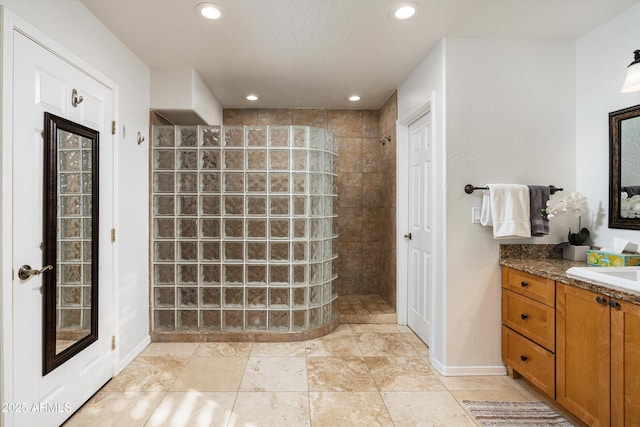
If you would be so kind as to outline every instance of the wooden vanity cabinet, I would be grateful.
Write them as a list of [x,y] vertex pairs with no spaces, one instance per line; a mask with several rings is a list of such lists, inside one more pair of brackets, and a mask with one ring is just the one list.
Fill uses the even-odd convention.
[[611,306],[611,406],[611,426],[640,426],[640,306],[614,300]]

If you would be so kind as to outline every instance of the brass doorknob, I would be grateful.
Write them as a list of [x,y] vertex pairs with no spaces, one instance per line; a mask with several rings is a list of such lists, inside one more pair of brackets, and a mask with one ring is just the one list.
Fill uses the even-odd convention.
[[18,277],[22,280],[26,280],[32,276],[33,276],[39,275],[49,270],[53,270],[53,266],[49,265],[44,266],[39,270],[33,269],[28,265],[24,265],[19,269],[18,273]]

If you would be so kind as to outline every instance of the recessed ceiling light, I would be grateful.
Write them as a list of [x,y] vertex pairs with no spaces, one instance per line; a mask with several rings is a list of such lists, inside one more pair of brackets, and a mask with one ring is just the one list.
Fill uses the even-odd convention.
[[215,4],[211,3],[199,3],[196,7],[197,12],[207,19],[216,20],[222,17],[223,12],[221,7]]
[[260,98],[258,96],[253,94],[250,94],[246,96],[246,99],[250,101],[256,101]]
[[351,95],[353,96],[349,96],[347,99],[352,102],[356,102],[360,100],[361,99],[360,96],[356,95]]
[[401,4],[392,11],[393,17],[399,20],[403,20],[411,17],[416,13],[416,9],[415,5],[411,4]]

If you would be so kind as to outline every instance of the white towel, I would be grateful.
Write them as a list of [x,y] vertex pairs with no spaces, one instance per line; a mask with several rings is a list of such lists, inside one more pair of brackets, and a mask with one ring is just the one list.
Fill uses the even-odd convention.
[[493,224],[493,234],[495,239],[517,237],[531,237],[530,208],[530,199],[528,186],[515,184],[488,184],[491,209],[491,216]]
[[483,190],[483,195],[480,220],[481,225],[486,226],[493,227],[493,222],[491,212],[491,201],[490,194],[489,190]]

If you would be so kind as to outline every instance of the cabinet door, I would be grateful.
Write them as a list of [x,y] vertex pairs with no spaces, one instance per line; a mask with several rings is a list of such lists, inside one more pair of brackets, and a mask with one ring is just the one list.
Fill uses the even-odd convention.
[[611,400],[612,404],[611,413],[612,426],[640,426],[640,306],[627,303],[620,302],[611,309],[611,359],[612,363],[611,380]]
[[556,320],[557,324],[556,361],[556,401],[590,426],[609,426],[610,418],[610,311],[607,298],[592,292],[559,283],[556,289]]

